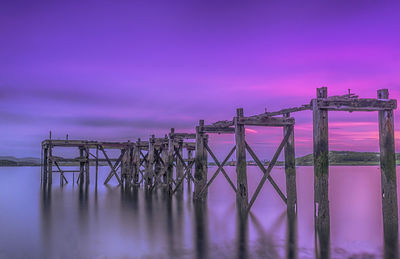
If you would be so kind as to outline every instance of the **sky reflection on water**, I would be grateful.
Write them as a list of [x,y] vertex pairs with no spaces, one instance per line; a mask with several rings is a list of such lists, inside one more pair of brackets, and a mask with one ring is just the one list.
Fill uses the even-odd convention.
[[[0,221],[2,230],[0,234],[0,258],[7,258],[270,258],[293,258],[293,254],[300,258],[314,258],[313,185],[313,167],[300,167],[297,169],[298,209],[297,220],[288,222],[285,205],[272,187],[267,183],[255,203],[248,221],[241,221],[236,216],[235,195],[222,175],[211,185],[207,204],[197,204],[192,202],[191,193],[186,183],[184,193],[170,198],[161,189],[153,193],[148,193],[142,189],[127,191],[115,186],[112,181],[108,187],[100,184],[96,193],[93,183],[87,189],[69,184],[61,188],[55,178],[51,191],[39,188],[40,168],[0,168],[3,180],[0,184]],[[330,174],[331,238],[331,258],[382,258],[383,237],[380,192],[380,170],[376,167],[331,167]],[[248,172],[249,176],[249,189],[252,194],[262,174],[254,167],[250,167]],[[284,169],[277,168],[271,173],[281,189],[285,190]],[[227,167],[227,171],[235,182],[233,167]],[[101,180],[108,171],[105,166],[101,171]]]

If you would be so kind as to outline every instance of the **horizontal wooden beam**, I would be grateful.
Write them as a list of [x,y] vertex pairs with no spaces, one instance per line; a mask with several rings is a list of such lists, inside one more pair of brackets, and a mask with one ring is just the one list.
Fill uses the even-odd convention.
[[42,146],[49,145],[51,144],[54,147],[78,147],[95,148],[99,145],[101,145],[106,149],[119,149],[124,148],[135,145],[135,143],[131,142],[100,142],[96,141],[74,140],[51,140],[47,139],[43,141],[42,142]]
[[233,120],[225,120],[221,121],[218,121],[212,124],[212,126],[220,127],[224,127],[222,128],[233,126],[234,124]]
[[200,129],[199,130],[204,133],[210,133],[227,134],[233,134],[235,131],[235,129],[230,127],[222,127],[211,125],[207,125],[200,127]]
[[309,104],[305,105],[303,105],[299,107],[287,108],[278,111],[272,112],[266,112],[265,115],[268,116],[274,116],[281,115],[289,113],[297,112],[307,110],[312,110],[312,106]]
[[385,99],[376,99],[364,98],[360,99],[354,98],[342,99],[336,98],[338,99],[325,98],[327,99],[317,99],[317,104],[319,109],[324,109],[334,111],[351,111],[349,112],[358,111],[374,111],[393,110],[397,108],[397,101],[393,99],[383,100]]
[[293,125],[295,124],[295,120],[291,117],[287,118],[281,117],[274,117],[262,115],[255,115],[257,116],[245,117],[240,117],[238,120],[238,124],[240,124],[252,126],[272,126],[270,127],[279,126],[284,126]]
[[174,133],[170,135],[173,135],[171,136],[175,138],[186,139],[196,139],[196,134],[194,133]]

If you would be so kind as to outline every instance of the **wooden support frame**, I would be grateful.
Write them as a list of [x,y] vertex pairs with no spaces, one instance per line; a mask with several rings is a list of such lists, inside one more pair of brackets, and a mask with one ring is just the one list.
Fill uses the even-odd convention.
[[211,178],[208,182],[203,188],[198,195],[201,196],[204,191],[208,189],[208,188],[212,183],[215,179],[219,172],[222,171],[225,177],[235,193],[237,192],[237,190],[235,186],[225,171],[223,167],[227,163],[229,159],[232,155],[236,148],[236,146],[234,146],[225,158],[222,163],[219,163],[218,159],[215,156],[207,144],[205,147],[208,152],[212,157],[218,167],[218,169],[216,170]]
[[120,178],[118,175],[117,171],[116,171],[118,166],[120,163],[123,156],[125,152],[122,152],[118,159],[117,160],[114,165],[111,162],[109,158],[102,145],[99,145],[100,149],[101,150],[109,165],[111,169],[111,171],[104,182],[104,184],[107,184],[111,179],[113,175],[115,176],[120,186],[122,183]]

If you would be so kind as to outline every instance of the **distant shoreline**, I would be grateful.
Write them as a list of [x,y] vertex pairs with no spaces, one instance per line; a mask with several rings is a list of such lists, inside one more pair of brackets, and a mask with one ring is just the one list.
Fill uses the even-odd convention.
[[[379,152],[364,152],[342,151],[329,151],[329,162],[330,166],[380,166],[379,156]],[[41,162],[39,158],[28,157],[22,158],[16,158],[12,156],[0,156],[0,167],[31,167],[40,166]],[[313,154],[309,154],[304,156],[296,158],[296,166],[313,166]],[[256,162],[251,160],[246,162],[248,166],[257,166]],[[60,163],[60,166],[79,166],[79,163],[73,164],[69,163],[65,164]],[[232,160],[226,163],[226,166],[235,166],[236,162]],[[400,154],[396,154],[396,165],[400,165]],[[283,166],[285,162],[281,161],[277,161],[276,166]],[[268,162],[270,161],[262,160],[263,165],[266,166],[270,163]],[[208,166],[216,166],[216,163],[209,161]],[[105,164],[100,164],[100,166],[109,166]]]

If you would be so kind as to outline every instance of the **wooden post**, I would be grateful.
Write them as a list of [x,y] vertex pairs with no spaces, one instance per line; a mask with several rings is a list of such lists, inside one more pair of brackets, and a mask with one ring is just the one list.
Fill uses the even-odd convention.
[[243,216],[247,214],[248,202],[248,195],[247,172],[246,157],[245,134],[245,128],[243,124],[238,123],[240,117],[244,117],[243,109],[238,107],[237,112],[237,116],[234,121],[235,131],[236,153],[236,163],[237,185],[237,194],[236,192],[237,203],[240,215]]
[[165,143],[161,152],[161,157],[164,163],[164,166],[162,171],[163,173],[163,184],[168,184],[168,179],[167,175],[168,169],[168,135],[165,135]]
[[[395,142],[394,137],[394,123],[393,110],[386,110],[382,111],[379,111],[379,132],[380,154],[381,180],[382,202],[384,237],[384,258],[398,258],[398,209],[397,194],[396,171]],[[377,91],[378,99],[389,99],[389,94],[387,89],[382,89]]]
[[[181,180],[183,181],[184,170],[184,166],[182,161],[177,157],[176,160],[176,173],[177,183],[181,181]],[[183,158],[183,141],[181,138],[178,142],[178,149],[177,151],[182,158]],[[183,184],[180,184],[178,188],[179,193],[180,192],[183,191]]]
[[43,166],[42,164],[43,168],[43,183],[44,185],[47,184],[48,170],[48,145],[45,145],[44,149],[43,147]]
[[207,185],[207,170],[208,172],[207,163],[207,151],[205,148],[205,143],[208,141],[207,136],[203,131],[204,124],[204,120],[200,120],[199,124],[196,128],[196,142],[195,163],[195,167],[194,180],[195,178],[194,187],[194,193],[193,198],[196,200],[206,200],[208,192],[208,190],[201,192],[203,188]]
[[316,237],[319,249],[315,249],[317,253],[316,258],[330,258],[330,219],[329,206],[328,189],[329,167],[328,130],[328,111],[326,110],[320,109],[318,104],[320,100],[327,97],[327,87],[317,88],[317,99],[313,99],[312,103],[313,109],[313,145],[314,167],[314,213]]
[[[292,125],[290,126],[284,126],[283,131],[284,137],[292,127],[292,132],[289,137],[284,147],[285,161],[286,184],[287,202],[287,214],[296,214],[297,208],[297,200],[296,177],[296,163],[295,159],[294,126]],[[287,118],[291,117],[289,113],[283,115],[283,117]]]
[[153,175],[154,167],[153,169],[154,163],[154,151],[155,137],[153,134],[152,136],[149,140],[148,160],[146,171],[145,184],[148,188],[152,186],[153,180]]
[[[190,177],[192,170],[190,167],[188,170],[188,174],[187,179],[188,188],[190,191],[191,183],[191,179]],[[193,158],[193,154],[192,150],[188,150],[187,153],[188,165],[190,162],[190,160],[191,162]]]
[[174,145],[174,128],[171,128],[171,131],[169,135],[168,152],[168,162],[167,175],[168,181],[168,190],[171,194],[173,188],[172,184],[173,180],[173,164],[175,148]]
[[99,149],[97,144],[96,147],[96,170],[95,181],[95,185],[97,189],[98,181],[98,175],[99,159]]
[[134,170],[134,146],[133,142],[131,145],[130,141],[128,141],[129,143],[127,155],[127,160],[128,158],[127,165],[127,173],[126,186],[129,187],[133,184]]
[[83,161],[82,160],[84,156],[84,151],[83,147],[79,147],[80,157],[80,168],[79,183],[82,184],[84,183],[84,170],[85,162]]
[[139,179],[140,161],[141,163],[140,154],[140,141],[141,143],[140,137],[137,141],[135,146],[134,147],[133,162],[134,166],[133,173],[133,184],[137,185],[138,183],[139,185]]
[[121,159],[120,169],[121,173],[121,177],[122,187],[125,183],[125,188],[127,185],[127,165],[129,149],[121,148],[121,150],[120,151],[122,156]]
[[89,171],[90,167],[89,158],[89,148],[87,147],[85,147],[85,180],[86,185],[88,185],[90,181]]
[[48,182],[50,186],[52,183],[52,172],[53,174],[52,170],[53,166],[52,157],[52,146],[51,141],[48,147]]

